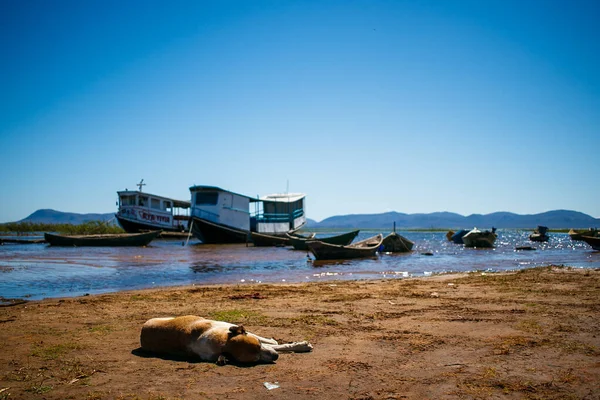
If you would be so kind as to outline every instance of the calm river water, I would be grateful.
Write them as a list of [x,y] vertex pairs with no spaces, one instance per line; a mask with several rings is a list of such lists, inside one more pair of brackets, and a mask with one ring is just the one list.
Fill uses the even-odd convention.
[[[447,272],[483,270],[495,271],[512,270],[545,265],[565,265],[583,268],[600,268],[600,252],[594,251],[584,242],[572,242],[567,234],[552,233],[549,243],[532,243],[527,239],[531,231],[499,230],[495,249],[471,249],[448,242],[444,232],[397,232],[416,243],[414,251],[406,254],[379,255],[377,259],[353,260],[337,263],[314,264],[307,261],[307,253],[284,248],[247,247],[243,245],[204,245],[192,239],[186,247],[179,240],[155,240],[146,248],[91,248],[52,247],[45,244],[6,244],[0,247],[0,297],[35,299],[75,296],[162,286],[268,282],[302,282],[343,279],[401,278]],[[516,251],[515,246],[532,245],[537,251]],[[361,231],[357,241],[379,232]],[[322,233],[317,237],[334,234]]]

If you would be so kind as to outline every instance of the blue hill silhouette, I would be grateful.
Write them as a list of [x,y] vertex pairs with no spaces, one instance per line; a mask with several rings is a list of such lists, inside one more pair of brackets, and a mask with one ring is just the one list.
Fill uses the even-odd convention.
[[[319,222],[307,218],[307,228],[356,228],[391,229],[394,223],[398,229],[415,228],[443,228],[454,229],[471,228],[475,226],[482,228],[533,228],[539,225],[545,225],[552,229],[585,228],[600,226],[600,220],[580,212],[568,210],[555,210],[542,213],[521,215],[508,212],[497,212],[489,214],[474,214],[467,216],[449,212],[443,212],[408,214],[395,212],[389,212],[377,214],[356,214],[332,216]],[[82,214],[58,211],[49,209],[40,209],[18,222],[47,223],[64,223],[79,224],[90,221],[111,221],[114,217],[114,213],[101,214],[97,213]]]

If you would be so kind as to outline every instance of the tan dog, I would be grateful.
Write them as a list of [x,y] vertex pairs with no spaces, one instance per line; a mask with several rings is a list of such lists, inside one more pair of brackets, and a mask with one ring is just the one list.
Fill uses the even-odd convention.
[[152,352],[162,354],[197,357],[204,361],[212,361],[224,366],[227,359],[240,363],[271,363],[278,359],[278,351],[297,352],[307,352],[312,350],[312,346],[307,342],[299,342],[280,345],[274,339],[267,339],[245,331],[243,326],[220,321],[209,320],[198,316],[182,316],[174,318],[154,318],[147,321],[142,327],[140,339],[142,349]]

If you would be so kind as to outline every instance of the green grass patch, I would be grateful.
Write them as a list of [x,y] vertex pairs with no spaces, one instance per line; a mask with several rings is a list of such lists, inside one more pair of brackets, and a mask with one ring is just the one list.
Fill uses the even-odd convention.
[[89,328],[89,332],[96,334],[104,335],[112,332],[115,331],[114,327],[107,325],[97,325]]
[[225,310],[210,312],[208,317],[211,319],[233,323],[244,323],[251,324],[258,323],[266,317],[260,313],[254,311],[241,309],[231,309],[229,310]]
[[73,343],[68,343],[66,344],[61,344],[46,346],[35,345],[31,353],[32,356],[39,357],[45,360],[54,360],[59,358],[63,356],[73,350],[81,349],[80,345]]
[[34,385],[24,390],[33,393],[38,394],[42,394],[50,392],[53,388],[53,386],[47,385]]
[[116,225],[108,224],[104,221],[89,221],[84,223],[75,225],[71,224],[58,224],[42,223],[20,222],[13,222],[0,224],[0,232],[13,232],[20,233],[43,232],[54,232],[71,235],[99,234],[116,233],[124,233],[125,231],[120,227]]

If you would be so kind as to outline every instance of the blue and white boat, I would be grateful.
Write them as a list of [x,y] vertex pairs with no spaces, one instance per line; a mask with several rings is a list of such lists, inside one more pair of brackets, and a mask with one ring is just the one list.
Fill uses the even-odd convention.
[[199,185],[190,187],[191,197],[191,226],[193,235],[204,243],[220,244],[225,243],[247,243],[251,241],[249,232],[255,232],[268,235],[281,236],[298,230],[306,224],[306,219],[304,210],[305,200],[305,194],[297,193],[273,194],[256,198],[240,194],[214,186]]

